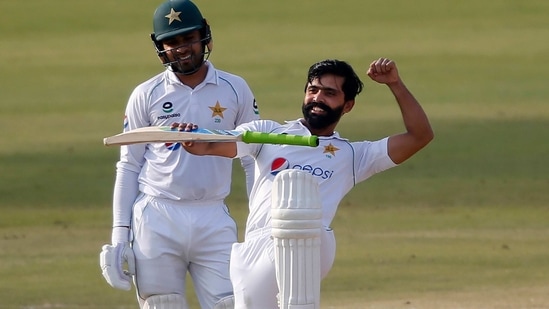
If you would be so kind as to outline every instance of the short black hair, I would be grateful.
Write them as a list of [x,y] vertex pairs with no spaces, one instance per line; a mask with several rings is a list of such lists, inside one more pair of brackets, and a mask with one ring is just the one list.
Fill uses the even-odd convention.
[[353,69],[347,62],[335,59],[327,59],[313,64],[309,69],[307,79],[305,86],[305,91],[310,83],[314,80],[319,78],[324,75],[329,74],[344,77],[342,88],[345,97],[345,101],[354,100],[357,95],[362,91],[364,87],[363,83]]

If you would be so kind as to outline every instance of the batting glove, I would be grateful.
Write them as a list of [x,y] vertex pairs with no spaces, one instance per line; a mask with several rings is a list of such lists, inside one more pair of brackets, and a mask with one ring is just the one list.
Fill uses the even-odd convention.
[[[135,273],[135,257],[129,243],[125,242],[126,243],[118,243],[115,245],[104,245],[100,254],[100,265],[102,270],[102,274],[106,280],[108,284],[115,288],[129,291],[131,288],[132,277]],[[127,269],[124,269],[125,264],[127,264]]]

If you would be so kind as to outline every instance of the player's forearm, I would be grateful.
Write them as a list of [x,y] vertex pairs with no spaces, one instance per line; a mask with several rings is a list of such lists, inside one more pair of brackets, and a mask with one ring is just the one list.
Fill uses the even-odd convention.
[[196,155],[212,155],[225,157],[230,158],[235,158],[237,150],[235,142],[194,142],[192,143],[183,143],[185,150],[190,153]]
[[123,164],[118,163],[113,196],[113,231],[111,240],[113,244],[129,241],[129,228],[131,224],[132,207],[136,197],[139,193],[138,184],[138,173],[128,169],[124,168]]
[[434,135],[426,115],[422,108],[418,102],[400,79],[396,82],[388,85],[395,97],[401,110],[403,120],[406,130],[404,133],[391,136],[388,143],[388,154],[395,164],[399,164],[407,160],[418,151],[424,147],[433,139]]
[[400,79],[396,82],[388,85],[396,100],[401,111],[403,120],[407,133],[417,140],[418,146],[423,147],[433,139],[434,135],[427,116],[420,104]]

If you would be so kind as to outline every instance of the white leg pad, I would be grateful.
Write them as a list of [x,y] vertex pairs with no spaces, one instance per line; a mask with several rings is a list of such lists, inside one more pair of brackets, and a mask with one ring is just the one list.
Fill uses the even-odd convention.
[[234,309],[234,297],[232,294],[231,296],[227,296],[221,299],[214,305],[213,309]]
[[320,245],[322,212],[317,182],[310,173],[298,170],[289,169],[279,172],[273,182],[271,216],[272,214],[272,235],[274,240],[276,276],[279,289],[279,309],[320,309]]
[[164,295],[155,295],[148,297],[145,301],[143,305],[143,309],[189,309],[186,300],[183,295],[177,294],[168,294]]

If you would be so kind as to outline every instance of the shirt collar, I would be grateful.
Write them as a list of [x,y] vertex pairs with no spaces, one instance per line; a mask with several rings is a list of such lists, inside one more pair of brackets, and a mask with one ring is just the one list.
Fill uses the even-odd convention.
[[[284,122],[292,126],[298,126],[306,130],[310,133],[310,132],[307,127],[303,125],[302,121],[300,121],[304,118],[299,118],[296,120],[286,121]],[[340,134],[336,131],[335,130],[331,136],[319,136],[319,138],[326,139],[330,139],[334,138],[342,140],[348,140],[348,139],[340,137]]]
[[[207,74],[205,78],[195,89],[201,87],[202,87],[207,84],[213,84],[217,85],[219,83],[219,79],[218,72],[215,68],[213,64],[208,60],[206,60],[205,64],[208,68]],[[167,80],[168,84],[178,84],[182,85],[181,81],[180,81],[175,73],[170,70],[166,70],[167,76]]]

